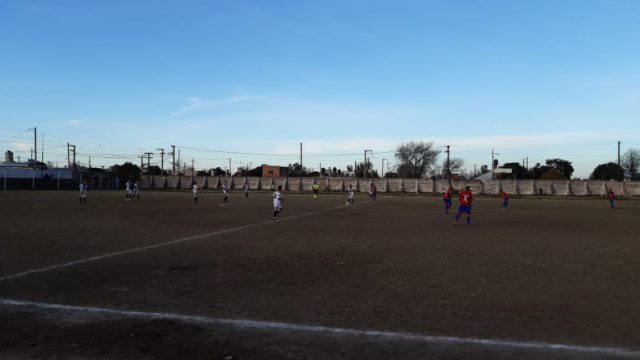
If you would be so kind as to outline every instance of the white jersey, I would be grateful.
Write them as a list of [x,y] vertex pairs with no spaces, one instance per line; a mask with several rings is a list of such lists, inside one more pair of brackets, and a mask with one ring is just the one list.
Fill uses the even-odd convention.
[[128,183],[127,181],[125,185],[126,187],[126,192],[129,192],[127,193],[131,192],[131,184],[128,180]]
[[350,189],[348,193],[348,197],[349,199],[353,199],[355,195],[355,193],[353,189]]
[[198,185],[196,184],[195,183],[192,187],[192,192],[195,194],[197,194],[198,190]]
[[245,192],[249,192],[249,185],[247,184],[244,185],[244,190]]
[[134,189],[135,193],[140,193],[140,186],[138,182],[137,181],[134,185]]
[[84,184],[80,184],[79,187],[79,191],[81,195],[85,195],[87,190],[88,186]]
[[228,194],[229,191],[227,185],[225,184],[222,189],[224,194]]
[[282,196],[280,192],[281,191],[275,191],[273,194],[273,203],[274,209],[282,209]]

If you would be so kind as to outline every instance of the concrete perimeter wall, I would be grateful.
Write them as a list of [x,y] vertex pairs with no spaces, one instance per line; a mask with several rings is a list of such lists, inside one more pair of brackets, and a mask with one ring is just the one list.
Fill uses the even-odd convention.
[[[368,192],[370,184],[374,183],[380,193],[394,193],[398,192],[432,194],[443,194],[449,186],[447,181],[435,181],[428,179],[378,178],[368,179],[349,177],[320,177],[316,178],[278,177],[198,177],[158,176],[150,179],[142,179],[141,184],[145,188],[168,189],[190,189],[192,181],[196,181],[201,188],[208,189],[220,189],[225,181],[232,190],[242,190],[245,182],[249,184],[250,190],[270,190],[272,182],[276,187],[282,185],[286,191],[311,191],[313,183],[318,183],[321,191],[339,192],[348,190],[350,184],[358,192]],[[503,190],[513,195],[539,195],[541,189],[543,195],[573,196],[605,196],[608,189],[612,189],[615,194],[622,196],[640,196],[640,182],[623,182],[592,180],[564,180],[463,180],[461,181],[452,181],[451,186],[457,191],[468,185],[474,193],[494,195]]]

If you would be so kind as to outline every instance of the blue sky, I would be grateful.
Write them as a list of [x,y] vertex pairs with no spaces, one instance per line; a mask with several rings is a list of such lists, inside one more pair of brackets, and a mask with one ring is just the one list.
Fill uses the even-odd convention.
[[28,128],[38,127],[39,154],[43,132],[45,160],[66,164],[66,142],[76,144],[79,162],[107,166],[128,160],[138,162],[136,155],[177,144],[183,161],[195,160],[196,168],[226,167],[231,157],[233,168],[264,163],[284,165],[298,161],[299,143],[303,142],[303,162],[306,167],[333,166],[340,168],[361,160],[364,149],[373,149],[372,160],[378,171],[383,158],[393,164],[396,145],[411,140],[433,141],[436,146],[451,145],[451,155],[463,159],[468,170],[490,163],[492,148],[502,164],[529,158],[529,166],[557,156],[574,162],[575,176],[586,177],[597,164],[617,159],[617,142],[622,141],[622,151],[640,145],[640,0],[504,1],[82,1],[3,0],[0,9],[0,146],[28,158],[34,137]]

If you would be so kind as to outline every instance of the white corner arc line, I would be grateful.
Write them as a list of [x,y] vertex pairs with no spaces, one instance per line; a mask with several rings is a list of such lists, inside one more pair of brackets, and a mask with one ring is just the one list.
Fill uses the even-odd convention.
[[[26,276],[31,274],[44,272],[100,260],[117,256],[139,252],[171,245],[179,243],[211,237],[223,234],[247,229],[272,223],[271,220],[262,222],[246,225],[236,227],[198,235],[191,236],[169,241],[150,245],[142,247],[125,250],[95,256],[87,258],[41,268],[29,270],[23,272],[0,277],[0,281],[9,280]],[[293,216],[287,216],[279,221],[286,221],[334,210],[346,206],[340,205],[328,209],[315,211]]]
[[327,326],[296,324],[280,322],[217,318],[199,315],[186,315],[175,313],[149,312],[111,309],[107,308],[78,306],[35,302],[0,298],[0,306],[15,308],[29,308],[44,311],[51,311],[97,315],[114,316],[146,320],[171,320],[190,325],[221,325],[244,329],[275,331],[291,331],[347,337],[364,337],[386,341],[400,341],[433,344],[479,346],[487,348],[517,349],[522,350],[552,351],[568,353],[614,356],[621,358],[640,358],[640,349],[634,349],[619,347],[585,346],[570,344],[549,343],[533,341],[521,341],[427,335],[416,333],[373,330],[362,330],[346,328],[336,328]]

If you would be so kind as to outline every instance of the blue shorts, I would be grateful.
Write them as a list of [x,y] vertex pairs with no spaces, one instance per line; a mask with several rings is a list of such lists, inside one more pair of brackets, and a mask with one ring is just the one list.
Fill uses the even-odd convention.
[[471,214],[471,206],[467,205],[460,205],[458,211],[458,213],[462,214],[463,213]]

